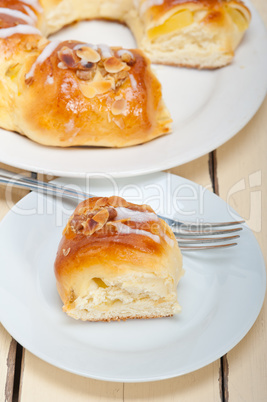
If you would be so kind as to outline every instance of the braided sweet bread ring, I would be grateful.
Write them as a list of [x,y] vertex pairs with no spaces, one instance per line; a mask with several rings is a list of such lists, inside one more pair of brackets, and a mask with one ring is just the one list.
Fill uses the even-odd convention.
[[[151,71],[149,61],[141,50],[126,50],[71,41],[60,43],[47,40],[47,35],[76,20],[87,18],[105,18],[118,20],[127,24],[134,34],[140,47],[156,62],[205,68],[215,68],[229,63],[233,56],[234,49],[240,41],[249,22],[250,14],[242,2],[234,0],[136,0],[102,0],[98,1],[90,0],[42,0],[40,5],[37,0],[0,0],[0,50],[2,57],[0,72],[1,81],[0,112],[0,127],[21,133],[41,144],[64,147],[83,145],[122,147],[143,143],[171,131],[170,127],[171,119],[162,99],[160,83]],[[211,43],[202,44],[207,38],[211,38]],[[192,34],[195,39],[196,44],[192,42]]]

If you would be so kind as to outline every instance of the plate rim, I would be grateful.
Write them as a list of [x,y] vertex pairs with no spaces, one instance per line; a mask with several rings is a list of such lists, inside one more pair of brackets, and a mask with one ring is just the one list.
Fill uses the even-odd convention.
[[[151,166],[141,167],[136,166],[129,169],[125,166],[121,169],[117,166],[114,171],[110,165],[109,173],[105,167],[105,172],[116,178],[125,177],[140,176],[168,169],[173,167],[182,165],[198,158],[212,151],[231,139],[243,128],[244,128],[256,113],[261,106],[267,94],[267,75],[257,94],[257,97],[252,106],[249,113],[240,120],[237,125],[233,125],[226,136],[215,139],[211,136],[208,144],[204,146],[207,142],[203,142],[203,146],[199,146],[197,153],[195,148],[193,154],[188,153],[184,155],[179,154],[163,160],[159,157],[156,164],[154,160]],[[47,166],[48,156],[42,161],[30,162],[28,158],[19,161],[14,157],[5,151],[1,154],[0,148],[0,161],[5,164],[14,166],[21,169],[43,173],[51,174],[63,177],[83,178],[85,173],[80,169],[76,171],[68,168],[54,166],[52,169]],[[253,16],[254,13],[260,23],[261,24],[257,24],[257,29],[265,32],[262,36],[262,46],[265,46],[267,55],[267,29],[255,7],[250,0],[246,0],[246,4],[250,7]],[[94,175],[97,173],[103,173],[103,170],[98,172],[91,168],[87,168],[91,171],[86,172],[87,176]],[[46,151],[47,147],[36,143],[40,150],[40,154],[44,150]],[[265,64],[267,70],[267,57],[261,54],[261,59]],[[94,152],[92,147],[88,153],[88,157],[90,157],[90,151]],[[1,131],[10,133],[10,132],[1,128]],[[51,151],[60,149],[55,147]],[[32,149],[33,153],[36,150]],[[20,134],[15,133],[16,136]],[[78,148],[71,148],[75,150]],[[114,159],[115,155],[111,157]],[[28,139],[26,141],[32,141]]]

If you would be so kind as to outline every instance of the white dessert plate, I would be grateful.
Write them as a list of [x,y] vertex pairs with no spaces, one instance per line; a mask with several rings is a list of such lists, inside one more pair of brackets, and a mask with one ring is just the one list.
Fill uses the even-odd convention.
[[[53,148],[40,145],[18,134],[0,129],[0,161],[26,170],[44,172],[60,176],[81,177],[86,173],[108,172],[115,177],[139,175],[159,171],[188,162],[205,154],[227,141],[246,125],[259,108],[266,94],[267,82],[267,38],[265,26],[249,0],[245,1],[252,12],[252,20],[251,25],[236,53],[233,63],[229,66],[213,71],[202,71],[163,66],[153,66],[162,84],[164,98],[173,118],[173,133],[142,145],[121,149],[93,148],[79,147],[68,149]],[[129,30],[123,25],[100,21],[82,22],[67,28],[52,36],[60,40],[70,39],[135,48],[135,42]]]
[[[69,317],[61,311],[62,303],[57,292],[53,269],[53,265],[62,230],[68,217],[75,207],[75,202],[57,200],[32,193],[24,198],[9,212],[0,225],[0,320],[9,333],[28,350],[42,359],[58,367],[83,376],[112,381],[139,382],[165,379],[191,372],[213,362],[236,345],[247,333],[258,316],[264,300],[266,281],[265,267],[260,248],[251,231],[245,225],[237,246],[228,249],[184,253],[184,264],[185,274],[178,286],[178,298],[183,311],[174,317],[148,320],[133,320],[105,323],[80,322]],[[189,220],[228,221],[239,217],[226,203],[208,190],[180,177],[163,173],[137,178],[119,179],[115,182],[90,180],[90,192],[100,195],[120,194],[132,202],[152,204],[156,211]],[[84,188],[84,180],[60,179],[62,183],[68,185],[72,182],[80,188]]]

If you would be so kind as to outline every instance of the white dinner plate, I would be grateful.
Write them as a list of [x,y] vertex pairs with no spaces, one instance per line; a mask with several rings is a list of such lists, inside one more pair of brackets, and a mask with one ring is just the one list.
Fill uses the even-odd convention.
[[[164,98],[173,118],[173,133],[142,145],[121,149],[93,148],[80,147],[69,149],[63,149],[42,146],[16,133],[0,130],[0,161],[4,163],[32,171],[45,172],[59,176],[82,177],[85,172],[90,173],[108,172],[115,177],[122,177],[150,173],[177,166],[201,156],[216,148],[234,136],[255,114],[265,97],[267,85],[267,38],[265,26],[249,0],[245,1],[253,13],[251,25],[236,53],[233,63],[229,66],[213,71],[202,71],[163,66],[153,66],[162,84]],[[70,39],[121,46],[132,48],[136,46],[130,31],[123,25],[100,21],[82,22],[61,31],[52,37],[63,40]]]
[[[73,201],[64,202],[32,193],[19,202],[0,224],[0,321],[12,336],[27,349],[44,360],[58,367],[77,374],[102,380],[136,382],[165,379],[181,375],[203,367],[217,359],[236,345],[250,329],[259,314],[264,299],[266,278],[263,258],[258,243],[250,230],[245,225],[237,246],[228,249],[184,253],[184,264],[185,274],[178,286],[178,299],[183,311],[174,317],[148,320],[133,320],[105,323],[80,322],[69,317],[61,310],[62,304],[56,288],[53,266],[63,227],[75,206]],[[139,178],[119,179],[115,182],[91,180],[90,192],[101,195],[121,195],[133,202],[150,204],[159,212],[189,220],[228,221],[238,217],[226,203],[208,190],[180,177],[159,173]],[[82,189],[84,183],[80,178],[73,182]],[[63,183],[70,184],[72,179],[60,179]]]

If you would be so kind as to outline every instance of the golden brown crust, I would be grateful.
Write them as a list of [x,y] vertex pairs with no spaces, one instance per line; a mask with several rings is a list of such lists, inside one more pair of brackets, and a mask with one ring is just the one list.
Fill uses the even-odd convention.
[[[145,142],[170,131],[169,126],[170,118],[165,119],[162,125],[159,121],[162,94],[160,83],[151,72],[150,63],[138,49],[123,53],[119,48],[110,49],[113,55],[107,58],[92,59],[92,62],[81,63],[84,59],[78,58],[83,54],[74,50],[76,46],[89,50],[87,46],[75,41],[69,41],[61,43],[43,63],[37,64],[33,75],[26,79],[23,91],[24,99],[28,106],[23,115],[28,127],[24,130],[33,139],[41,143],[65,147],[79,145],[112,146],[116,147],[127,146]],[[101,55],[101,50],[96,51],[91,48],[91,53]],[[49,76],[53,80],[53,84],[46,83]],[[42,93],[37,102],[35,96]]]
[[[245,12],[250,13],[249,9],[247,8],[242,0],[163,0],[162,4],[155,4],[148,8],[149,13],[153,18],[157,19],[169,11],[175,9],[184,8],[195,9],[207,9],[213,12],[218,12],[223,9],[224,5],[236,5],[243,8]],[[146,0],[141,0],[141,4],[146,2]]]
[[[144,272],[151,273],[161,269],[166,264],[165,260],[168,258],[169,248],[179,249],[174,235],[166,223],[157,217],[151,207],[144,205],[131,204],[120,197],[94,197],[79,204],[70,218],[63,232],[63,236],[59,246],[55,262],[55,272],[59,294],[65,304],[72,303],[76,296],[73,283],[78,274],[83,274],[91,278],[98,277],[96,267],[101,265],[102,272],[107,278],[116,277],[125,265],[134,270],[136,266],[144,267]],[[130,217],[120,220],[125,214]],[[138,220],[134,219],[137,213]]]

